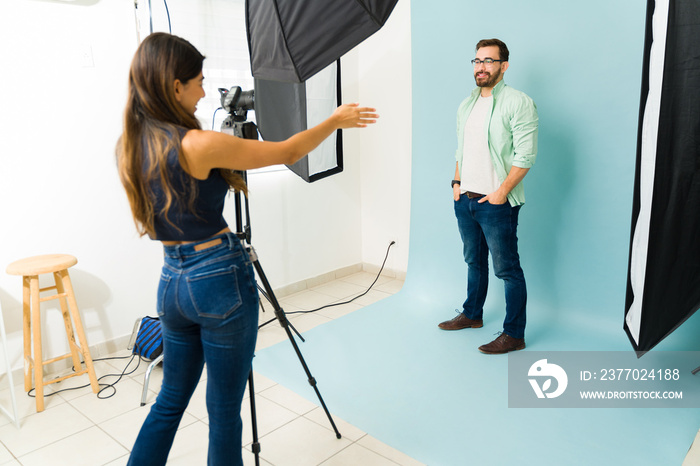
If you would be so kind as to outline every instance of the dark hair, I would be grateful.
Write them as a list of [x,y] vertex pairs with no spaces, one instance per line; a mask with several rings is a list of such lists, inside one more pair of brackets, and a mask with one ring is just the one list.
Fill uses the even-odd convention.
[[[199,121],[176,100],[173,83],[178,80],[184,84],[197,77],[202,70],[204,57],[193,45],[184,39],[165,33],[154,33],[147,36],[137,49],[130,68],[127,102],[123,120],[123,132],[117,145],[117,158],[119,175],[126,191],[136,225],[140,235],[148,234],[154,238],[155,199],[151,189],[152,182],[159,183],[165,196],[162,212],[169,223],[167,214],[175,199],[183,199],[190,210],[194,212],[194,203],[197,193],[197,186],[194,178],[190,177],[186,193],[177,192],[173,189],[167,167],[167,155],[173,150],[178,150],[180,163],[186,171],[186,162],[181,153],[181,134],[190,129],[202,129]],[[245,185],[241,177],[228,170],[219,171],[232,188],[246,192]]]
[[509,51],[505,43],[498,39],[495,38],[491,39],[484,39],[479,41],[476,46],[476,51],[483,47],[493,46],[497,46],[499,49],[499,59],[504,61],[508,61],[509,57]]
[[172,83],[177,79],[184,84],[198,75],[202,70],[204,57],[194,46],[184,39],[165,33],[153,33],[144,39],[138,48],[132,61],[129,76],[129,90],[125,117],[134,117],[138,120],[155,120],[191,129],[199,129],[200,125],[196,118],[185,110],[176,100]]

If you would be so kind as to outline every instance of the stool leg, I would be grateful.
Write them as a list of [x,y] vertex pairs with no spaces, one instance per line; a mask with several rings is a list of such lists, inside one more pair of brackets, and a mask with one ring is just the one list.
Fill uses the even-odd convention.
[[65,289],[70,310],[79,340],[81,354],[82,354],[87,368],[91,386],[94,393],[99,393],[99,385],[95,373],[92,359],[90,354],[77,305],[74,292],[68,272],[65,268],[57,273],[61,276],[63,287]]
[[[68,306],[65,297],[59,298],[60,306],[63,317],[67,337],[72,356],[74,372],[77,372],[82,369],[82,365],[78,346],[76,342]],[[58,271],[53,273],[57,291],[59,294],[65,294],[65,290],[62,282],[62,278]]]
[[32,361],[31,338],[31,294],[30,283],[32,277],[24,276],[23,279],[23,326],[24,362],[24,372],[25,392],[29,392],[32,387]]
[[41,332],[40,309],[39,283],[38,276],[31,276],[30,281],[31,305],[31,315],[32,333],[34,354],[33,355],[34,379],[36,406],[37,412],[44,411],[43,387],[44,389],[43,376],[43,366],[42,343]]

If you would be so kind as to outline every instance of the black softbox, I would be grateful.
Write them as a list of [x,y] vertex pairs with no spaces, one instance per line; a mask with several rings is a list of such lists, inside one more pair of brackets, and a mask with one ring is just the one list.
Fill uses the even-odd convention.
[[246,5],[246,19],[252,75],[256,78],[278,81],[301,83],[332,63],[382,27],[388,18],[398,0],[247,0]]
[[[256,120],[263,139],[275,141],[283,140],[320,122],[318,115],[329,116],[335,106],[341,103],[339,58],[382,27],[399,0],[246,0],[246,24],[252,74],[255,79],[255,102]],[[309,183],[342,171],[342,132],[338,131],[335,138],[331,137],[319,148],[288,168]],[[332,102],[332,107],[325,106],[319,101]]]
[[663,2],[647,0],[647,22],[640,111],[630,254],[624,328],[634,348],[640,355],[651,349],[682,324],[700,308],[700,105],[700,30],[698,23],[700,4],[696,1],[672,0]]

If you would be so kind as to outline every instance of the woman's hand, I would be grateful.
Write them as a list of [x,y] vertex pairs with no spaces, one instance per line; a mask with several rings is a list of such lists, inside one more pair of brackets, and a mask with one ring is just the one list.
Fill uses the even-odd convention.
[[374,124],[379,117],[379,115],[375,113],[377,109],[366,107],[359,107],[358,103],[340,105],[329,118],[334,122],[338,129],[359,128],[363,128],[370,124]]

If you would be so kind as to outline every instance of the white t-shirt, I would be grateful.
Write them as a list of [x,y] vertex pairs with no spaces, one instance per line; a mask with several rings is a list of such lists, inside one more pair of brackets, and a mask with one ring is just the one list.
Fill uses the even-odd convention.
[[486,127],[487,119],[493,104],[493,95],[486,97],[480,96],[471,111],[465,125],[463,155],[460,186],[462,194],[467,191],[483,194],[490,194],[499,188],[501,184],[494,168],[489,151]]

